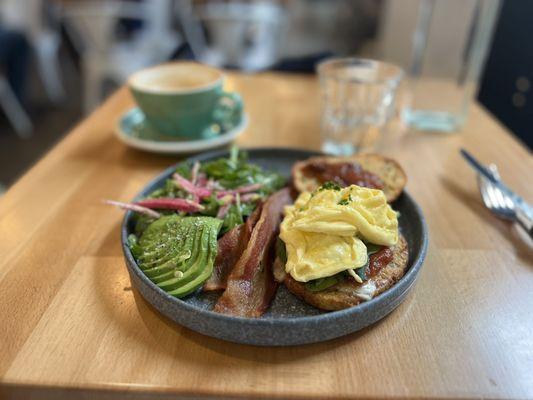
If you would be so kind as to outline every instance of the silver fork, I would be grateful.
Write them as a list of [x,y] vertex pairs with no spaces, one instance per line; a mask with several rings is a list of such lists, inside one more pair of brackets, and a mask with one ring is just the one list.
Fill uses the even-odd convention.
[[[531,238],[533,238],[533,219],[529,216],[519,207],[515,203],[512,199],[486,178],[478,174],[477,178],[478,182],[478,186],[485,206],[493,213],[501,218],[518,223],[520,227],[524,229]],[[490,164],[489,168],[493,176],[499,180],[500,176],[496,164]]]

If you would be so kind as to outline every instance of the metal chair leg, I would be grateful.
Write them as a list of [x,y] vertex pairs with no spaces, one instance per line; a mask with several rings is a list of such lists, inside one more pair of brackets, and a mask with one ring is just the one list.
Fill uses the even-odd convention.
[[19,137],[24,138],[28,138],[32,136],[33,125],[29,117],[13,92],[8,82],[4,77],[0,76],[0,105],[4,110],[8,119],[14,128]]
[[35,48],[37,55],[38,64],[40,77],[43,82],[45,90],[48,96],[53,102],[58,103],[65,99],[66,96],[60,76],[59,53],[59,38],[52,33],[45,33],[35,41]]

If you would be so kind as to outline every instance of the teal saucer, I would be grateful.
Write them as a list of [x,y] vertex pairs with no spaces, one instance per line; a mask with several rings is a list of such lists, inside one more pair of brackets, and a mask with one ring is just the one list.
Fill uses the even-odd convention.
[[190,153],[202,151],[222,146],[230,143],[243,133],[248,123],[248,116],[244,112],[239,124],[220,134],[193,140],[165,135],[158,132],[148,123],[143,113],[138,107],[134,107],[123,114],[119,119],[116,125],[115,133],[121,141],[130,146],[138,149],[151,152],[171,154]]

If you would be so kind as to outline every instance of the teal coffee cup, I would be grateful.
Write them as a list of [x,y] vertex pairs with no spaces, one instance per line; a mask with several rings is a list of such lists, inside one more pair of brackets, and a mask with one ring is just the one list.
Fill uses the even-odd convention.
[[129,88],[137,104],[145,115],[147,123],[160,133],[171,136],[193,139],[208,138],[229,130],[241,123],[243,105],[240,95],[223,91],[224,76],[222,72],[212,67],[192,62],[178,62],[164,64],[146,69],[133,74],[128,81]]

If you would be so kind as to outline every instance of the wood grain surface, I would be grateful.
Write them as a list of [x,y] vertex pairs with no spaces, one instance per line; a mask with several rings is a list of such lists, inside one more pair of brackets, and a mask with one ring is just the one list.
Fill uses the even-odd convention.
[[[155,175],[178,159],[131,150],[113,136],[114,125],[120,114],[133,104],[129,95],[123,88],[71,132],[0,199],[0,398],[149,398],[181,395],[187,398],[221,397],[308,398],[466,398],[533,398],[533,254],[508,223],[496,219],[481,205],[472,171],[459,156],[458,149],[464,146],[485,162],[497,162],[504,180],[528,200],[533,201],[533,157],[479,106],[473,106],[467,125],[457,134],[402,133],[392,129],[383,152],[392,155],[404,166],[409,178],[407,189],[422,206],[430,228],[430,249],[416,287],[405,302],[387,318],[364,331],[324,343],[288,348],[262,348],[233,344],[206,337],[169,322],[148,305],[131,286],[121,253],[119,228],[123,213],[100,202],[104,198],[128,201]],[[228,87],[242,93],[252,122],[238,143],[243,146],[284,146],[318,149],[320,145],[317,83],[313,77],[269,74],[229,76]]]

